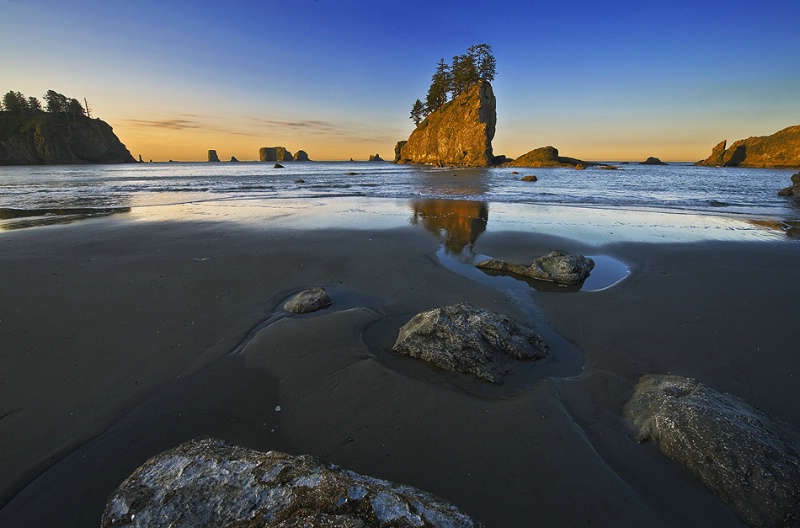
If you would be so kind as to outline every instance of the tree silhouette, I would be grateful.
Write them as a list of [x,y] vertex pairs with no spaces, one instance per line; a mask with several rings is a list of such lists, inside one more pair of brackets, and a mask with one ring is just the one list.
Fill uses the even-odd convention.
[[496,75],[496,60],[489,45],[484,43],[470,46],[465,54],[453,56],[451,65],[447,64],[444,59],[440,59],[428,90],[422,113],[416,112],[418,99],[412,107],[411,117],[418,126],[418,115],[425,116],[439,109],[452,98],[456,97],[480,81],[493,81]]
[[410,118],[414,121],[416,127],[418,126],[425,115],[425,107],[421,100],[417,99],[412,106]]

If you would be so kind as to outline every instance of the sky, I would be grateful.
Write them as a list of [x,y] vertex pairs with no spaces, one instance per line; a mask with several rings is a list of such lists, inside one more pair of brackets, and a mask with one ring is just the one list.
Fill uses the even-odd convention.
[[497,128],[493,152],[515,158],[537,147],[553,145],[565,156],[589,160],[641,161],[652,155],[666,161],[694,161],[705,158],[719,141],[766,135],[800,122],[800,0],[737,0],[479,1],[271,0],[211,2],[179,0],[0,0],[0,93],[12,90],[40,98],[49,89],[89,103],[92,115],[108,122],[133,155],[148,160],[206,160],[208,149],[215,149],[221,159],[257,160],[260,146],[283,146],[292,151],[305,150],[313,160],[367,159],[372,153],[393,160],[395,143],[408,137],[415,126],[409,116],[414,99],[424,99],[438,60],[464,53],[472,44],[489,43],[497,60],[497,78],[492,82],[497,101]]

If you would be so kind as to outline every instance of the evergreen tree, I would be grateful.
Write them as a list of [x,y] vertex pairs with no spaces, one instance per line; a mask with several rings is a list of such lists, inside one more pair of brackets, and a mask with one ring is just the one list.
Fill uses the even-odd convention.
[[436,110],[446,103],[448,99],[448,92],[450,91],[452,82],[452,74],[448,65],[442,57],[439,62],[436,70],[432,78],[432,82],[426,97],[425,110],[428,114]]
[[468,52],[477,70],[477,78],[480,80],[493,81],[496,74],[496,60],[491,51],[491,46],[485,44],[474,45],[469,48]]
[[414,103],[412,107],[410,118],[414,121],[416,127],[418,126],[425,115],[425,107],[421,100],[417,99]]
[[472,56],[468,54],[458,55],[453,57],[451,70],[452,72],[452,80],[451,89],[453,98],[455,98],[479,80],[477,67]]
[[67,97],[53,90],[48,90],[44,96],[47,112],[54,113],[66,113],[69,109],[69,103]]
[[82,105],[77,99],[72,98],[68,100],[67,107],[67,113],[74,115],[85,115],[85,111]]
[[28,106],[29,110],[34,111],[42,111],[42,105],[38,98],[31,96],[32,97],[28,97]]
[[6,111],[14,113],[21,113],[27,111],[29,107],[28,102],[24,95],[17,91],[8,91],[3,97],[2,104],[3,102],[3,107]]

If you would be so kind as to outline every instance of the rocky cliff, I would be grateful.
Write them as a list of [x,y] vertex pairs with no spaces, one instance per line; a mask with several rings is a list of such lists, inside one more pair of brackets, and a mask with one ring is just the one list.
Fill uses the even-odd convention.
[[490,83],[482,80],[428,116],[412,133],[405,145],[398,144],[396,158],[397,163],[411,163],[441,165],[480,166],[487,166],[495,163],[491,143],[495,133],[496,119],[496,100]]
[[113,132],[113,128],[103,121],[79,115],[54,114],[43,112],[19,114],[8,112],[0,112],[0,165],[74,164],[79,163],[132,163],[136,161],[130,153]]
[[712,166],[769,168],[790,167],[800,167],[800,125],[789,127],[769,136],[753,137],[737,141],[730,146],[726,148],[727,140],[722,141],[712,149],[712,153],[706,160],[700,161],[695,165]]
[[292,161],[293,159],[292,153],[282,146],[275,147],[262,147],[259,151],[259,160],[263,162],[288,161]]

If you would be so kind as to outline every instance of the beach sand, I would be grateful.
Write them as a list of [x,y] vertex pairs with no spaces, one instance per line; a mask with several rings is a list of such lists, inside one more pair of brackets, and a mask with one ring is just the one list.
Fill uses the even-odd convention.
[[[121,216],[0,233],[0,490],[2,526],[97,526],[108,495],[147,458],[193,437],[212,436],[257,449],[310,455],[362,473],[416,486],[448,500],[489,527],[540,526],[742,526],[729,507],[650,445],[636,443],[621,410],[641,374],[670,373],[694,377],[800,427],[798,324],[800,246],[796,240],[769,237],[763,241],[600,241],[568,227],[555,234],[529,230],[480,228],[465,239],[479,253],[510,260],[528,261],[555,248],[614,257],[628,265],[632,274],[614,287],[595,292],[561,293],[530,291],[527,301],[450,271],[435,257],[441,243],[434,230],[403,221],[394,226],[346,228],[310,215],[290,215],[241,223],[208,219],[142,221]],[[488,387],[390,353],[398,328],[419,311],[464,300],[561,334],[552,363],[576,346],[582,366],[567,377],[528,378],[510,387]],[[289,315],[280,308],[291,295],[313,285],[327,288],[335,304],[315,314]]]

